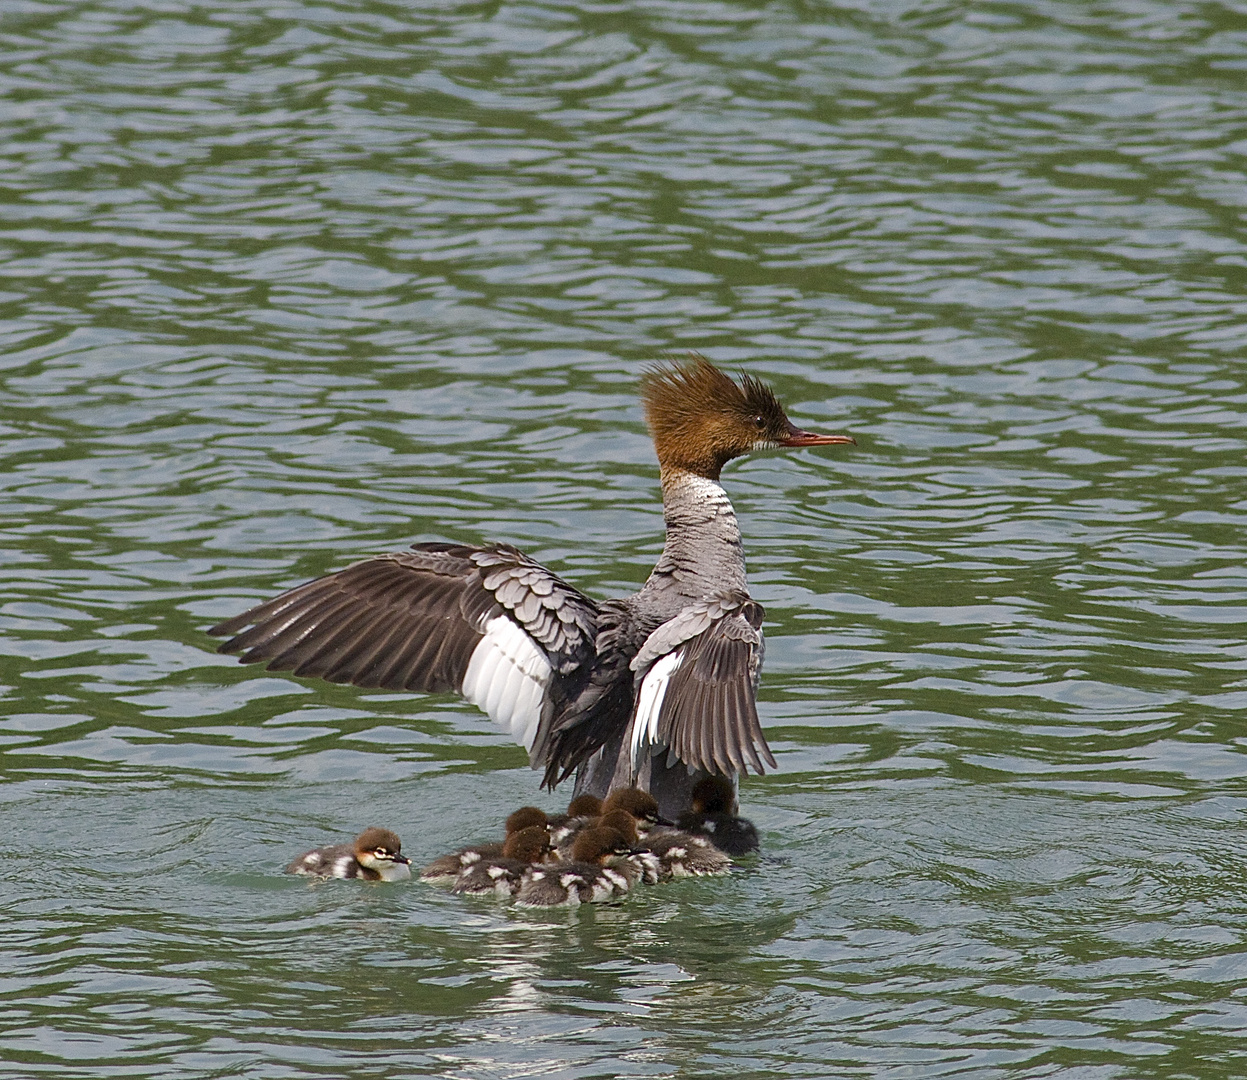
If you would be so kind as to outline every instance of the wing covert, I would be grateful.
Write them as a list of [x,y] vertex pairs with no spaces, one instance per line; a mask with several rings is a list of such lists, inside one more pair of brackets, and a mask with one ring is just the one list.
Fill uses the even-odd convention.
[[733,591],[693,604],[652,632],[631,664],[639,679],[632,735],[632,755],[635,763],[647,746],[662,745],[689,767],[715,773],[764,772],[763,762],[774,769],[776,762],[766,742],[757,713],[755,691],[763,654],[763,607],[741,592]]
[[241,654],[241,663],[267,662],[268,668],[368,687],[433,692],[456,691],[480,707],[531,752],[552,697],[558,697],[561,683],[575,680],[593,651],[598,605],[558,577],[508,544],[481,548],[441,543],[415,544],[410,550],[376,556],[294,588],[210,629],[210,635],[231,636],[218,651]]

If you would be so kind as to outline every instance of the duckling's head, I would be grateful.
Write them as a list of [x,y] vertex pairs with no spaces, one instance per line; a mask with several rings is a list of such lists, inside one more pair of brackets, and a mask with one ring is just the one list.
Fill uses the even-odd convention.
[[529,827],[539,826],[544,829],[547,825],[547,814],[538,807],[526,806],[518,809],[508,816],[505,823],[506,831],[508,835]]
[[510,832],[503,846],[503,853],[505,857],[529,863],[543,862],[550,849],[549,833],[544,825],[534,825]]
[[720,775],[709,775],[704,777],[695,784],[691,793],[691,809],[698,814],[735,814],[737,809],[735,788],[730,778]]
[[356,838],[353,845],[355,856],[360,865],[376,870],[382,870],[395,865],[407,865],[411,860],[401,855],[401,841],[395,833],[387,829],[373,827],[367,829]]
[[594,826],[583,830],[578,834],[573,845],[572,857],[574,861],[602,865],[612,857],[625,856],[631,852],[631,846],[622,834],[613,829],[600,826]]
[[567,808],[568,817],[596,817],[602,813],[602,800],[595,795],[583,794],[572,799]]
[[652,795],[635,787],[617,789],[609,793],[603,804],[603,813],[615,810],[623,810],[632,816],[634,820],[649,825],[662,823],[659,811],[659,805]]
[[597,826],[613,829],[621,834],[630,845],[638,843],[638,836],[635,819],[625,809],[615,809],[603,814],[596,821]]

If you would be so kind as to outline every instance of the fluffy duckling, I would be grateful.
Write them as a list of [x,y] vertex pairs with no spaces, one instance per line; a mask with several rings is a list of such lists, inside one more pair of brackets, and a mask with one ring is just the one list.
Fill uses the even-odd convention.
[[659,880],[663,881],[682,877],[723,875],[729,873],[733,866],[731,858],[719,849],[705,836],[674,829],[653,829],[646,835],[640,844],[657,859]]
[[516,903],[521,906],[532,907],[576,906],[582,903],[601,902],[626,894],[629,888],[628,876],[609,864],[630,854],[630,846],[621,834],[608,828],[592,827],[582,831],[575,842],[572,861],[530,867],[525,873],[516,896]]
[[667,827],[658,812],[658,802],[649,794],[632,787],[611,792],[603,804],[610,810],[624,810],[633,817],[640,837],[640,845],[657,859],[659,880],[693,876],[708,876],[728,873],[732,866],[731,859],[715,847],[706,837]]
[[643,838],[651,828],[659,825],[670,826],[671,822],[660,815],[658,802],[651,794],[635,787],[615,789],[608,794],[602,805],[602,813],[618,810],[625,810],[634,819],[638,833]]
[[735,792],[731,779],[721,775],[708,775],[697,782],[692,791],[692,807],[677,818],[677,825],[686,832],[706,836],[718,849],[731,856],[737,856],[758,850],[759,840],[757,829],[751,822],[738,816]]
[[575,842],[580,833],[589,828],[598,827],[611,828],[622,834],[632,850],[631,854],[612,863],[614,867],[624,873],[629,879],[630,886],[638,883],[653,884],[659,880],[659,871],[656,859],[647,852],[636,850],[639,839],[636,820],[627,810],[616,808],[593,818],[586,818],[576,824],[576,828],[559,843],[552,842],[556,859],[560,861],[572,861]]
[[287,865],[285,873],[347,879],[355,878],[374,881],[394,881],[411,878],[409,859],[401,855],[401,842],[398,836],[389,829],[367,828],[351,843],[310,850]]
[[570,849],[570,843],[576,833],[602,814],[602,800],[595,795],[583,794],[572,799],[565,814],[553,815],[549,820],[549,826],[552,842],[556,847],[567,845]]
[[[420,874],[420,880],[433,884],[454,886],[463,870],[486,858],[497,858],[503,855],[504,843],[486,843],[463,848],[456,852],[441,856],[425,867]],[[507,837],[528,827],[546,828],[548,820],[546,814],[539,808],[527,806],[514,811],[506,820],[505,826]]]
[[626,810],[616,809],[603,814],[597,821],[598,826],[613,829],[621,834],[631,849],[630,854],[612,861],[612,865],[629,879],[630,887],[640,883],[651,885],[658,883],[661,878],[661,867],[658,859],[651,852],[638,849],[639,837],[635,820]]
[[452,892],[471,894],[492,894],[505,898],[511,897],[518,891],[524,874],[532,865],[543,863],[551,850],[549,834],[544,826],[530,826],[511,833],[504,844],[501,856],[485,857],[465,868],[459,875],[452,888]]

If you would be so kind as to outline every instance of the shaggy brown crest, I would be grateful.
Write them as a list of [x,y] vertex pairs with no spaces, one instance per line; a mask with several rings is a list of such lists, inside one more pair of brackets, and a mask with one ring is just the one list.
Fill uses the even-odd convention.
[[647,422],[663,469],[675,468],[718,480],[723,464],[765,442],[767,432],[788,422],[781,405],[769,388],[750,378],[741,386],[702,357],[693,353],[685,363],[647,369],[640,383]]
[[683,363],[651,368],[642,377],[641,390],[647,421],[664,474],[672,468],[718,480],[724,463],[751,450],[782,446],[794,447],[853,442],[848,436],[824,436],[802,431],[792,425],[776,395],[765,384],[745,374],[739,384],[695,352]]

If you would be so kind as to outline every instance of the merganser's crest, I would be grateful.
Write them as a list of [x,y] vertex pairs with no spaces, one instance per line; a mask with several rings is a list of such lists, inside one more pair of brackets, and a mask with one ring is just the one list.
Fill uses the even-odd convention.
[[482,709],[524,746],[550,788],[576,771],[577,791],[603,795],[612,788],[638,783],[658,793],[670,817],[686,808],[697,772],[732,774],[776,765],[757,718],[756,691],[763,654],[762,607],[749,597],[739,525],[718,474],[729,459],[762,447],[801,447],[851,443],[849,436],[812,434],[792,426],[774,393],[747,375],[737,383],[699,356],[689,362],[652,369],[641,380],[645,411],[661,468],[667,539],[660,559],[639,594],[597,603],[510,545],[415,544],[409,551],[379,555],[284,593],[212,628],[210,633],[229,637],[220,651],[240,653],[242,662],[366,687],[433,692],[456,691]]
[[717,481],[725,462],[752,450],[780,445],[790,426],[780,401],[768,387],[747,375],[742,377],[740,385],[700,356],[693,355],[687,364],[649,369],[642,378],[642,395],[647,419],[660,463]]

